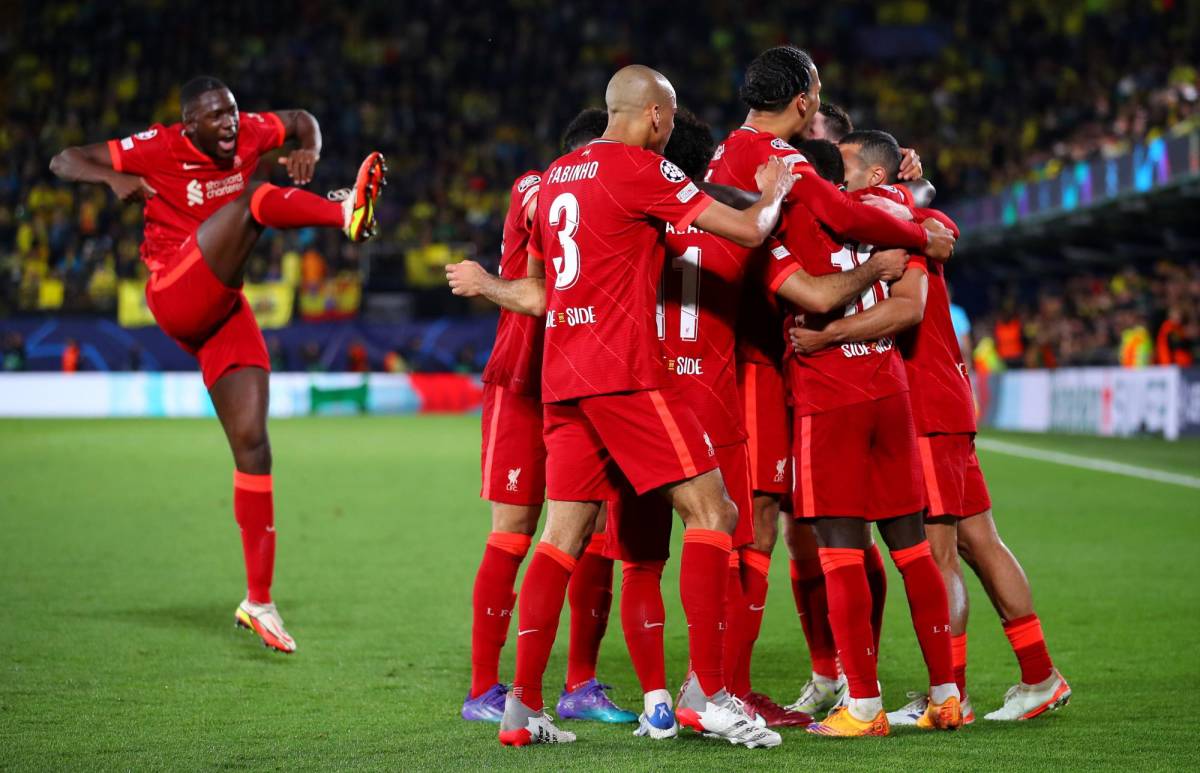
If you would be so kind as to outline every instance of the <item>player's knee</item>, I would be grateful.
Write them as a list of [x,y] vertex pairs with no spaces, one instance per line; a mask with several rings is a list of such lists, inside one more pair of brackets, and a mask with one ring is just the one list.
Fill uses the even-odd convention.
[[272,464],[272,453],[268,437],[265,430],[253,429],[234,433],[230,438],[236,463],[239,469],[255,474],[266,474],[270,472]]

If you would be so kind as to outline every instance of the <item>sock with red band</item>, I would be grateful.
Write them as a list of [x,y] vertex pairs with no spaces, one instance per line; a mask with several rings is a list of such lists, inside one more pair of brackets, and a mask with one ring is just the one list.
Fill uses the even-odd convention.
[[868,584],[871,590],[872,598],[871,618],[875,647],[877,654],[880,646],[884,611],[887,592],[887,579],[886,570],[882,556],[877,544],[873,544],[864,551],[864,562]]
[[253,603],[271,604],[271,592],[276,544],[273,507],[273,485],[271,475],[255,475],[234,471],[234,515],[240,529],[247,580],[248,600]]
[[751,689],[751,666],[754,647],[760,633],[768,588],[768,579],[770,564],[770,554],[751,548],[744,548],[740,550],[741,562],[740,576],[742,592],[744,597],[742,625],[735,633],[740,643],[740,650],[732,679],[733,683],[744,690],[736,695],[743,695]]
[[829,609],[826,588],[826,580],[819,560],[791,560],[791,573],[793,594],[810,655],[813,673],[835,681],[838,677],[837,650],[829,620]]
[[292,187],[280,187],[264,182],[252,193],[250,205],[251,214],[255,221],[264,226],[281,229],[309,227],[323,227],[342,228],[345,220],[342,203],[333,201],[301,189]]
[[514,587],[519,567],[530,547],[531,537],[522,533],[494,532],[489,535],[476,576],[473,590],[472,659],[471,698],[477,697],[499,681],[498,673],[500,654],[506,640],[515,600]]
[[1053,672],[1053,665],[1045,641],[1040,621],[1036,613],[1004,622],[1004,631],[1018,660],[1021,671],[1021,681],[1026,684],[1038,684],[1049,678]]
[[955,679],[961,697],[965,699],[966,694],[967,637],[967,633],[951,637],[952,657]]
[[955,682],[951,645],[949,607],[943,578],[932,556],[928,541],[923,541],[916,545],[891,552],[892,558],[903,579],[915,632],[928,669],[931,685],[942,685]]
[[742,632],[747,623],[748,616],[741,581],[740,559],[737,551],[731,551],[729,555],[726,588],[725,619],[725,632],[723,644],[722,666],[725,679],[725,686],[731,695],[741,696],[749,692],[748,678],[745,684],[739,683],[735,676],[742,649]]
[[576,565],[576,559],[550,543],[540,542],[535,549],[523,582],[518,601],[519,609],[516,670],[511,693],[529,708],[539,712],[543,707],[542,687],[545,669],[553,646],[570,576]]
[[621,619],[626,642],[634,669],[644,693],[666,688],[663,638],[665,618],[665,611],[661,588],[661,578],[665,561],[624,561],[622,567]]
[[713,530],[690,528],[684,531],[680,571],[680,589],[682,605],[689,628],[689,649],[692,669],[703,692],[710,697],[725,688],[722,665],[727,581],[730,574],[728,564],[732,541],[729,534]]
[[600,645],[606,630],[612,602],[613,560],[604,556],[606,538],[604,532],[593,535],[583,555],[579,559],[568,586],[568,597],[571,609],[566,688],[573,691],[595,677]]
[[828,618],[837,646],[837,654],[847,678],[850,697],[857,699],[879,698],[877,663],[870,620],[870,590],[865,574],[863,549],[819,548],[818,552],[825,579],[829,610]]

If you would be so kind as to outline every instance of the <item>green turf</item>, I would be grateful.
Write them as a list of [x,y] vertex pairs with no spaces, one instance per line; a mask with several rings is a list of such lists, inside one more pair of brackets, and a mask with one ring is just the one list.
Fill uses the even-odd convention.
[[[690,736],[659,744],[632,738],[627,727],[575,726],[582,740],[572,748],[500,749],[493,726],[464,723],[455,718],[467,683],[470,584],[488,526],[486,506],[478,501],[477,418],[301,419],[273,422],[279,535],[278,600],[301,651],[292,658],[270,653],[232,626],[232,610],[242,594],[240,549],[230,510],[230,464],[222,435],[213,421],[0,422],[0,769],[478,769],[483,768],[709,770],[757,766],[793,770],[1168,769],[1196,768],[1200,658],[1200,498],[1195,490],[984,453],[1001,529],[1031,576],[1052,653],[1076,690],[1068,709],[1030,724],[996,726],[983,722],[955,735],[897,731],[892,738],[837,742],[788,731],[781,749],[747,751]],[[781,699],[792,699],[805,676],[805,651],[788,589],[785,560],[776,559],[765,624],[755,663],[756,686]],[[993,613],[973,583],[969,683],[979,713],[994,708],[1018,672]],[[893,706],[922,683],[923,672],[898,581],[893,580],[881,664],[886,700]],[[1141,441],[1134,459],[1121,441],[1091,441],[1089,454],[1183,470],[1195,469],[1194,447]],[[620,703],[634,707],[640,700],[615,617],[600,664]],[[669,675],[676,680],[684,667],[685,639],[672,565],[667,574]],[[551,683],[560,679],[565,664],[561,641],[550,666]]]

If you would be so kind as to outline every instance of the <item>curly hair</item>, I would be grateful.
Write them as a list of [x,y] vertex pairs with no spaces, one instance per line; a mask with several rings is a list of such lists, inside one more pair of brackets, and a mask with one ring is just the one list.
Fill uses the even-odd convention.
[[587,108],[580,112],[569,124],[563,134],[561,141],[561,148],[563,153],[569,153],[590,142],[602,136],[607,127],[608,117],[606,110],[598,108]]
[[782,46],[765,50],[747,68],[739,94],[742,101],[752,109],[768,112],[779,112],[801,93],[807,93],[812,85],[810,69],[814,66],[811,57],[806,51],[793,46]]
[[710,127],[687,109],[679,108],[675,115],[675,126],[670,139],[663,153],[664,157],[679,167],[685,174],[694,179],[702,179],[715,150],[715,143]]

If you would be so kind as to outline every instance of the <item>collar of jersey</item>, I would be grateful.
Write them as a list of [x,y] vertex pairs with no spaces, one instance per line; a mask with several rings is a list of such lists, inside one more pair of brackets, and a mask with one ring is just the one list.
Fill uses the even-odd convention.
[[759,130],[747,124],[743,124],[743,125],[739,127],[739,130],[744,130],[749,131],[753,133],[760,133]]

